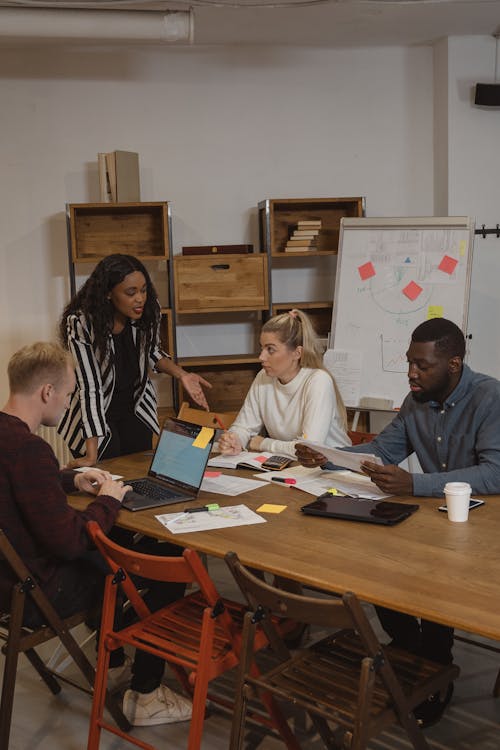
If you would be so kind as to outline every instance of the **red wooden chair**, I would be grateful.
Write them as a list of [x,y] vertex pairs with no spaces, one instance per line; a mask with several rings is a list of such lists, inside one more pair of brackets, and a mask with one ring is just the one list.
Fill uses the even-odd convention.
[[376,437],[376,433],[372,433],[357,431],[348,431],[348,435],[353,445],[357,445],[370,442]]
[[[192,695],[193,707],[187,750],[198,750],[201,741],[209,681],[238,665],[241,646],[241,626],[247,606],[221,598],[196,552],[186,548],[181,557],[165,557],[146,555],[119,546],[107,538],[97,524],[91,521],[88,525],[89,534],[111,569],[106,580],[93,702],[87,750],[98,750],[102,728],[109,731],[146,750],[154,750],[152,746],[135,738],[103,720],[103,713],[110,652],[121,646],[133,646],[163,658],[170,665],[184,689]],[[198,584],[199,590],[151,613],[129,575],[151,580]],[[139,618],[137,622],[118,631],[112,629],[119,585]],[[278,730],[289,748],[300,750],[273,698],[264,700],[273,726]],[[268,645],[264,631],[259,629],[256,636],[255,651]]]

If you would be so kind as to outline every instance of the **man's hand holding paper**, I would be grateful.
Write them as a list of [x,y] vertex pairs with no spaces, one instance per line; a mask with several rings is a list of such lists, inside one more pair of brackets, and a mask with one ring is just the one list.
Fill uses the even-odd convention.
[[365,473],[362,465],[366,462],[376,466],[382,467],[382,462],[380,458],[372,454],[357,453],[353,453],[313,442],[312,441],[302,440],[296,447],[296,454],[299,461],[304,465],[310,467],[322,466],[328,462],[336,466],[349,469],[361,473]]

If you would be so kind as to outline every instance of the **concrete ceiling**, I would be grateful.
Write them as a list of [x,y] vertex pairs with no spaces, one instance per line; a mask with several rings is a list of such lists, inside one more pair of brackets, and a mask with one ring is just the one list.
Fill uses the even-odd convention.
[[500,31],[500,0],[309,0],[213,0],[194,0],[190,2],[173,2],[129,0],[87,2],[80,0],[3,0],[0,4],[0,31],[3,6],[9,11],[16,9],[28,19],[30,10],[49,7],[58,9],[87,8],[160,11],[168,9],[186,10],[192,6],[194,15],[194,41],[196,45],[221,44],[310,45],[328,47],[429,44],[444,36],[479,35],[493,35]]

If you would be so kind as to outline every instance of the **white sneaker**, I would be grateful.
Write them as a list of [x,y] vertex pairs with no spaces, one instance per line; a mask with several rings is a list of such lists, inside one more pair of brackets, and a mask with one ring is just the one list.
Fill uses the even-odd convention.
[[124,664],[122,665],[108,669],[108,680],[107,687],[110,692],[115,692],[129,686],[132,678],[132,658],[126,654]]
[[192,715],[192,705],[190,700],[174,692],[165,685],[161,685],[150,693],[144,694],[130,690],[126,691],[123,700],[123,713],[133,726],[149,726],[172,723],[190,720]]

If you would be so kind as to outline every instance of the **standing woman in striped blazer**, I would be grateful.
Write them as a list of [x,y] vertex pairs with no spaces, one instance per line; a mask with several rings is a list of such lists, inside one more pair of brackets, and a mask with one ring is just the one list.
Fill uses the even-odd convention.
[[195,373],[187,373],[159,348],[160,308],[155,290],[145,266],[135,257],[123,254],[112,254],[102,259],[82,287],[67,305],[61,318],[59,332],[62,343],[73,355],[76,367],[77,385],[69,406],[57,429],[68,444],[74,458],[68,467],[91,466],[98,460],[150,449],[153,432],[159,433],[156,390],[149,376],[149,369],[169,374],[181,380],[183,386],[197,404],[209,409],[201,386],[211,387],[209,383]]

